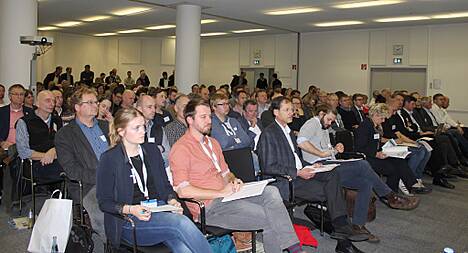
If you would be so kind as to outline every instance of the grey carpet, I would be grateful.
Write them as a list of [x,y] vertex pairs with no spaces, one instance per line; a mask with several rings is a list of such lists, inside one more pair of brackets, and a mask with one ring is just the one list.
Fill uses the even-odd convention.
[[[414,211],[402,211],[389,209],[379,202],[377,210],[377,220],[367,225],[368,229],[381,238],[381,242],[377,244],[372,244],[365,242],[355,243],[355,245],[365,252],[386,253],[403,253],[407,252],[428,253],[442,252],[444,247],[451,247],[458,253],[468,253],[468,180],[459,179],[452,181],[456,186],[456,190],[448,190],[435,186],[431,194],[421,196],[421,205]],[[8,224],[9,216],[2,207],[0,213],[0,252],[9,253],[21,253],[26,251],[30,235],[30,230],[24,230],[20,231],[11,229]],[[317,249],[306,247],[307,252],[334,252],[336,242],[327,236],[321,237],[316,229],[312,234],[320,241]],[[302,214],[303,208],[297,208],[296,214],[305,218]]]

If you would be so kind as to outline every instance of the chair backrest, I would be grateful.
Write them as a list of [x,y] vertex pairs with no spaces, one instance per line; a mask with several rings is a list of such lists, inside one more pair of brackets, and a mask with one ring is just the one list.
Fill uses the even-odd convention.
[[343,144],[345,148],[345,152],[354,152],[354,135],[351,131],[345,130],[347,131],[337,131],[334,135],[330,133],[330,137],[331,143],[332,145],[336,145],[337,143],[341,143]]
[[242,148],[244,149],[239,149],[227,151],[223,151],[224,158],[229,167],[230,171],[238,178],[245,182],[249,182],[256,181],[255,172],[252,156],[251,149],[249,148]]

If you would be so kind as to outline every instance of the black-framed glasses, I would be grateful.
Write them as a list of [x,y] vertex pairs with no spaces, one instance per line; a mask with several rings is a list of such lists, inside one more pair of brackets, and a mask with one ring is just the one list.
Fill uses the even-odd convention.
[[99,103],[99,101],[83,101],[79,103],[81,104],[96,105],[100,104]]

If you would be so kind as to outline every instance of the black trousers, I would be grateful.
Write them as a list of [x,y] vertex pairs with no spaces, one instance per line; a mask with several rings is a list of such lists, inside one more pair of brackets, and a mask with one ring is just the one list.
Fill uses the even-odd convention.
[[376,173],[388,177],[386,182],[390,189],[395,192],[399,192],[399,180],[401,179],[405,185],[408,189],[412,187],[417,181],[415,175],[409,167],[406,160],[402,159],[389,157],[385,159],[381,159],[373,157],[367,157],[367,161],[369,162]]
[[297,177],[294,181],[294,186],[295,196],[309,201],[327,201],[327,207],[330,217],[332,221],[337,218],[341,216],[347,215],[346,208],[346,204],[343,196],[342,187],[338,173],[337,173],[336,169],[329,172],[324,172],[318,173],[312,178],[307,180]]

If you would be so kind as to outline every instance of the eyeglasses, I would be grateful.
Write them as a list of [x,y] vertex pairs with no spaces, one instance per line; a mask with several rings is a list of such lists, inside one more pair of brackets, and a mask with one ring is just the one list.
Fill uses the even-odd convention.
[[79,103],[81,104],[96,105],[100,104],[99,103],[98,101],[83,101]]
[[226,102],[224,103],[218,103],[215,105],[220,106],[225,106],[230,104]]
[[10,93],[10,95],[15,96],[23,96],[26,94],[24,93]]

